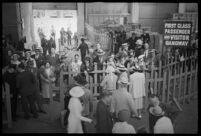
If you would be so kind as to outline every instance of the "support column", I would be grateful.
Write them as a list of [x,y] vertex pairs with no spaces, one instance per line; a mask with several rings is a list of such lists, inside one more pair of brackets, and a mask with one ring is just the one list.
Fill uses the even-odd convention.
[[85,25],[84,18],[85,17],[84,12],[84,3],[77,3],[77,18],[78,16],[77,21],[77,27],[78,33],[80,36],[85,34],[84,29]]
[[23,34],[22,30],[23,32],[22,27],[22,21],[21,14],[20,3],[16,3],[16,7],[17,19],[18,35],[18,40],[20,40],[22,38]]
[[131,3],[131,23],[139,23],[139,3]]
[[34,34],[33,31],[33,23],[32,8],[32,3],[19,3],[21,4],[20,8],[21,6],[21,14],[23,22],[23,36],[27,36],[26,37],[27,44],[25,45],[26,47],[24,48],[30,49],[31,49],[31,48],[33,41]]
[[178,13],[185,13],[186,11],[186,4],[184,3],[179,3]]

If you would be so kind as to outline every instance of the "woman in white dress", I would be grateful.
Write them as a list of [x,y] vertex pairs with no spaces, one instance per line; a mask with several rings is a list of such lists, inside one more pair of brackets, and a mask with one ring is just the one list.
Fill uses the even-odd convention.
[[84,117],[81,115],[83,108],[81,103],[79,99],[79,97],[83,96],[84,95],[84,91],[81,87],[77,86],[75,87],[73,87],[69,92],[70,95],[72,96],[69,102],[68,109],[69,107],[70,113],[68,119],[68,123],[69,121],[67,128],[67,133],[83,133],[82,124],[81,126],[81,121],[83,121],[91,123],[92,121],[91,119]]
[[44,68],[43,72],[40,74],[41,79],[41,83],[42,87],[41,85],[42,90],[42,94],[43,98],[50,98],[49,86],[51,82],[55,82],[56,79],[54,75],[54,69],[50,64],[49,62],[46,62]]
[[135,107],[138,111],[138,117],[140,120],[142,116],[141,115],[141,111],[143,108],[143,97],[145,97],[146,96],[145,91],[145,75],[142,70],[143,70],[142,65],[139,63],[142,63],[141,60],[143,57],[144,56],[139,56],[138,58],[139,60],[137,64],[136,63],[135,71],[134,73],[130,75],[130,85],[129,92],[132,96],[134,100],[135,106]]

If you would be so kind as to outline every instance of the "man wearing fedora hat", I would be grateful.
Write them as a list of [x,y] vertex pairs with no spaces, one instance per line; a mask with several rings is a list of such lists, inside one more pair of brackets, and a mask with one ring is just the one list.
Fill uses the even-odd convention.
[[111,104],[111,112],[115,114],[114,117],[117,118],[118,116],[119,111],[123,110],[124,109],[128,110],[136,115],[137,115],[137,112],[134,106],[134,102],[131,95],[128,93],[127,89],[127,85],[129,84],[127,75],[126,74],[122,74],[119,79],[117,83],[118,83],[118,87],[119,87],[113,94]]
[[99,133],[112,133],[112,125],[113,127],[112,117],[109,110],[108,105],[110,104],[112,93],[105,90],[100,93],[101,98],[97,104],[96,111],[96,132]]
[[36,48],[35,50],[35,54],[31,56],[31,57],[35,59],[37,67],[37,68],[41,68],[40,67],[45,60],[45,59],[42,53],[41,54],[41,49],[40,48]]
[[98,70],[102,70],[103,66],[103,61],[104,63],[103,59],[103,55],[106,53],[101,49],[98,49],[96,52],[96,56],[93,60],[94,63],[97,63],[97,68]]
[[[151,107],[160,106],[164,112],[166,116],[170,118],[172,122],[174,127],[176,126],[176,120],[178,116],[180,111],[178,110],[176,106],[171,104],[167,104],[160,102],[158,96],[154,94],[153,95],[153,90],[151,87],[151,91],[148,94],[149,102],[148,111],[149,111]],[[149,119],[150,120],[149,123],[150,132],[153,132],[153,128],[154,124],[156,121],[157,120],[153,120],[151,115]]]
[[89,50],[88,46],[85,42],[85,39],[83,38],[81,38],[81,42],[82,42],[77,49],[78,52],[80,50],[82,62],[84,63],[84,60],[87,54],[89,54]]
[[14,54],[11,56],[11,62],[9,63],[16,65],[18,68],[18,66],[21,62],[19,60],[20,56],[16,53],[12,53]]
[[130,37],[127,41],[129,44],[129,51],[131,49],[135,50],[136,46],[137,37],[136,37],[135,33],[132,33],[132,37]]
[[47,39],[46,39],[44,34],[42,32],[41,37],[41,46],[43,49],[43,55],[46,56],[47,55],[48,47],[48,43]]
[[37,67],[35,59],[31,57],[31,51],[26,51],[25,55],[26,57],[26,63],[29,61],[33,61],[34,65],[34,67]]
[[168,117],[164,116],[165,113],[160,106],[153,106],[155,107],[151,107],[149,110],[150,114],[155,117],[155,123],[152,125],[154,125],[153,127],[153,131],[152,133],[158,134],[162,133],[163,134],[173,134],[174,132],[173,126],[171,121]]
[[148,32],[147,34],[145,29],[143,29],[143,33],[142,33],[141,37],[143,41],[143,44],[151,42],[150,41],[150,36]]
[[24,111],[24,117],[25,119],[29,119],[30,117],[29,110],[29,106],[27,105],[30,105],[30,108],[32,113],[34,117],[34,118],[38,118],[38,115],[36,110],[36,106],[34,102],[35,102],[35,94],[37,91],[37,86],[36,79],[33,73],[25,70],[25,66],[21,63],[18,68],[19,73],[16,78],[16,86],[19,91],[21,95],[23,111]]

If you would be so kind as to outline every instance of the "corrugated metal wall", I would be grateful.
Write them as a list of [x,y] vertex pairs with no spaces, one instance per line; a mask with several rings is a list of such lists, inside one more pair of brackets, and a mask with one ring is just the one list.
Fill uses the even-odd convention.
[[142,25],[143,26],[150,26],[152,31],[158,32],[161,33],[163,32],[163,20],[166,19],[171,18],[173,13],[177,13],[178,11],[178,3],[140,3],[140,9],[139,21]]
[[91,3],[87,3],[86,5],[87,11],[87,23],[88,23],[92,26],[96,26],[102,24],[102,22],[103,22],[108,19],[113,19],[119,22],[121,13],[122,14],[128,14],[128,3],[112,3],[95,2]]

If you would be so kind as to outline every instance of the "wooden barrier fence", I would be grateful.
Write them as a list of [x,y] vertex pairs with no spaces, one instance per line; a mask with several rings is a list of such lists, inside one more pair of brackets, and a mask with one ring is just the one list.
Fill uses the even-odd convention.
[[[197,93],[197,76],[198,64],[196,56],[186,57],[183,62],[175,62],[171,61],[171,62],[163,66],[161,60],[158,68],[153,68],[150,73],[145,72],[146,79],[145,86],[146,90],[146,94],[148,94],[148,88],[149,86],[153,88],[155,94],[158,94],[161,101],[166,103],[170,103],[173,101],[184,102],[184,100],[188,100],[189,101],[191,97],[196,97]],[[98,70],[97,68],[97,64],[95,64],[94,71],[90,72],[91,73],[87,76],[87,80],[89,84],[88,88],[92,91],[94,97],[95,97],[99,96],[100,84],[105,75],[106,64],[104,64],[103,69],[104,70]],[[67,83],[65,83],[67,85],[71,84],[73,80],[73,76],[72,69],[69,65],[69,70],[70,71],[66,72],[61,71],[60,76],[60,86],[62,86],[62,88],[60,92],[60,98],[61,110],[65,109],[64,108],[64,96],[65,88],[68,87],[64,85],[64,80],[63,77],[64,75],[68,75],[68,79]],[[59,88],[54,88],[53,86],[53,90],[59,90]]]
[[[155,93],[159,95],[159,98],[162,102],[169,103],[173,100],[177,99],[178,101],[183,103],[186,100],[190,101],[189,100],[194,97],[197,97],[198,85],[198,81],[197,77],[198,71],[198,61],[196,56],[192,56],[188,57],[185,57],[184,61],[182,62],[175,62],[171,61],[171,62],[163,66],[162,67],[162,63],[160,60],[159,68],[153,68],[150,73],[145,73],[146,81],[145,80],[146,95],[148,92],[148,86],[152,87]],[[54,121],[52,111],[54,111],[53,102],[53,92],[58,92],[60,95],[60,111],[57,112],[59,112],[64,110],[64,96],[67,86],[71,84],[73,80],[73,75],[72,68],[70,65],[68,68],[68,72],[61,71],[60,74],[60,80],[59,87],[54,86],[50,83],[50,115],[51,121]],[[89,82],[89,86],[88,87],[92,92],[94,97],[100,96],[99,95],[99,89],[100,83],[104,77],[105,75],[106,64],[104,64],[103,69],[104,70],[98,70],[97,65],[96,63],[95,66],[94,71],[90,72],[90,73],[87,77],[87,81]],[[12,123],[11,110],[10,100],[9,85],[6,85],[6,95],[7,117],[8,121],[3,121],[3,123],[8,123],[8,127],[12,127]],[[64,82],[64,75],[68,76],[67,82]]]

